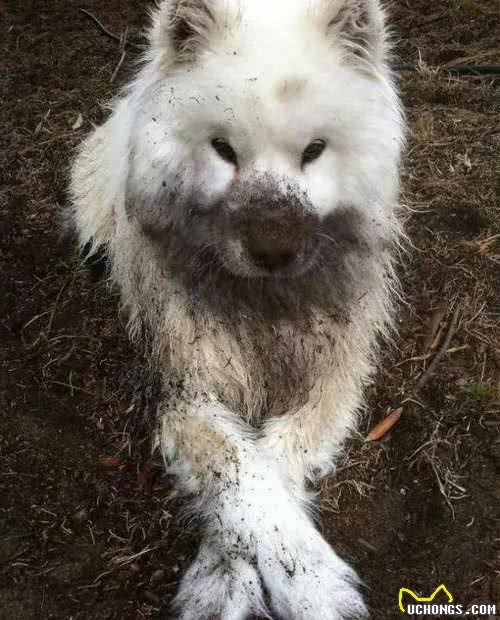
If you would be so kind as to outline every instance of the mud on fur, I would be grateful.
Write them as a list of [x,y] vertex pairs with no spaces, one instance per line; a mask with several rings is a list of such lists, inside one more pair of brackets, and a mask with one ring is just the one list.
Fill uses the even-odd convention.
[[390,329],[395,285],[392,266],[401,233],[398,218],[398,171],[403,129],[399,100],[387,65],[390,49],[383,10],[376,0],[165,0],[152,12],[147,51],[137,76],[115,102],[110,118],[83,141],[72,167],[70,219],[82,247],[109,255],[111,281],[117,286],[129,317],[130,335],[163,383],[158,411],[158,437],[167,467],[186,497],[186,508],[202,522],[200,550],[181,582],[172,613],[183,620],[242,619],[256,614],[264,617],[309,620],[357,619],[367,616],[355,573],[324,540],[310,519],[306,484],[332,471],[346,435],[355,427],[364,389],[374,368],[378,340]]

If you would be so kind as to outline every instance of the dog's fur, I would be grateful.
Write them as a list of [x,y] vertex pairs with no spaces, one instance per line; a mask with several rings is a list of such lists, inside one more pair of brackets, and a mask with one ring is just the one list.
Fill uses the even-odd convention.
[[[153,13],[144,66],[116,104],[108,121],[85,140],[74,163],[71,177],[72,219],[82,247],[104,248],[111,259],[111,280],[117,284],[130,318],[130,331],[162,378],[159,439],[168,470],[177,476],[179,488],[191,498],[189,508],[201,519],[203,535],[199,554],[184,577],[175,601],[176,618],[238,620],[253,614],[290,619],[329,620],[364,617],[366,612],[353,571],[329,547],[308,517],[305,483],[330,472],[345,436],[355,424],[364,386],[372,373],[377,338],[390,327],[393,283],[392,256],[400,234],[396,210],[402,118],[387,63],[388,45],[383,11],[376,0],[164,0]],[[309,163],[301,155],[310,142],[319,138],[327,144],[321,155]],[[235,150],[217,154],[210,140],[223,137]]]

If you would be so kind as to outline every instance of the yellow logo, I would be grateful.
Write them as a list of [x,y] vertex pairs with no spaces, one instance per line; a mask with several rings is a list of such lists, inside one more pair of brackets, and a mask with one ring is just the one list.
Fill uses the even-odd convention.
[[420,597],[415,594],[412,590],[405,588],[401,588],[399,591],[399,596],[398,600],[400,609],[404,614],[405,610],[402,600],[403,598],[403,593],[406,593],[412,596],[415,601],[420,602],[432,602],[437,594],[442,591],[447,595],[449,603],[453,602],[453,597],[444,584],[440,584],[436,589],[431,596],[427,597]]

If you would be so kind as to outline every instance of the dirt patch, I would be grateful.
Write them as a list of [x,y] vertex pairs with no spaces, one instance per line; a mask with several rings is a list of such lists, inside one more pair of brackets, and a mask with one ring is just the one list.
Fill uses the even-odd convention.
[[[111,85],[110,80],[121,58],[118,46],[78,12],[77,1],[10,3],[3,25],[3,104],[0,162],[3,177],[0,192],[0,448],[2,457],[0,523],[0,619],[112,619],[164,618],[178,578],[195,546],[188,529],[178,519],[169,479],[160,473],[144,479],[143,452],[131,450],[126,427],[134,394],[136,358],[126,339],[115,295],[88,270],[83,270],[58,241],[59,215],[65,200],[66,175],[73,147],[106,113],[101,107],[131,70],[131,53]],[[403,192],[409,236],[415,247],[401,269],[405,301],[401,304],[399,337],[384,357],[360,434],[409,395],[430,360],[420,358],[427,326],[437,307],[444,307],[448,319],[456,303],[462,304],[461,318],[451,349],[419,397],[406,404],[404,416],[386,439],[370,445],[355,437],[336,476],[325,481],[322,495],[324,532],[344,557],[351,559],[363,577],[375,620],[398,618],[397,595],[403,585],[425,595],[443,582],[461,603],[484,601],[500,604],[498,533],[500,529],[500,250],[499,83],[477,78],[450,78],[424,69],[419,73],[402,73],[401,82],[410,128]],[[401,63],[459,63],[500,63],[497,37],[500,19],[494,3],[449,0],[445,2],[395,0],[392,9]],[[138,10],[135,2],[107,1],[88,5],[117,34],[128,26],[128,37],[136,40],[147,9]]]

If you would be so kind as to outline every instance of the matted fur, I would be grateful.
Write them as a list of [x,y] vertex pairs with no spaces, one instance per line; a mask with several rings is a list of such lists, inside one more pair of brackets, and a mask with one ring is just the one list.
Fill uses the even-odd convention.
[[[378,340],[391,325],[393,288],[392,260],[400,233],[396,207],[402,122],[397,95],[387,65],[388,47],[383,12],[377,0],[164,0],[154,12],[144,66],[116,104],[108,121],[85,140],[72,167],[72,220],[82,246],[105,249],[111,261],[111,281],[117,285],[129,316],[131,337],[143,348],[152,368],[162,376],[162,396],[158,411],[159,439],[167,465],[203,526],[200,553],[184,577],[175,605],[179,619],[243,619],[253,613],[268,617],[326,620],[364,617],[365,611],[354,574],[321,537],[308,516],[305,483],[330,471],[347,433],[353,428],[374,363]],[[317,138],[324,140],[324,152],[306,166],[301,152]],[[227,161],[210,146],[214,138],[227,140],[235,152]],[[287,267],[269,271],[259,256],[267,260],[277,251]]]

